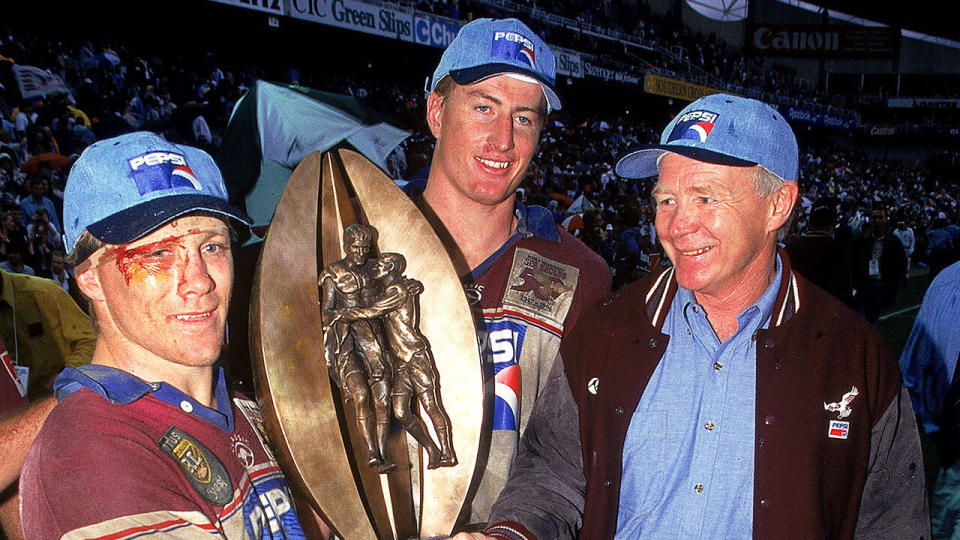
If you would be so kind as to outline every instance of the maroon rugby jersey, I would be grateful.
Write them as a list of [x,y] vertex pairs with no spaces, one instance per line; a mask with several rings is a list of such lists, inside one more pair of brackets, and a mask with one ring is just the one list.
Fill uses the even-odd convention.
[[260,412],[255,403],[239,394],[228,391],[221,370],[217,369],[216,410],[204,407],[170,385],[148,383],[117,369],[94,365],[66,369],[54,382],[58,401],[29,452],[21,478],[23,530],[28,538],[59,538],[68,532],[83,538],[130,538],[146,536],[191,535],[202,533],[231,538],[304,538],[286,481],[266,443]]

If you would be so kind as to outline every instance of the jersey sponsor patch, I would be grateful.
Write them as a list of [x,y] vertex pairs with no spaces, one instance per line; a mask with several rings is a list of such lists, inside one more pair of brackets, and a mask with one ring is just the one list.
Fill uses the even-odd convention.
[[554,261],[528,249],[518,248],[515,253],[510,272],[508,285],[503,298],[504,312],[513,309],[536,319],[549,330],[562,334],[563,322],[571,306],[578,282],[579,270],[575,267]]
[[248,421],[260,441],[261,446],[271,461],[277,461],[269,445],[265,430],[262,413],[256,403],[249,400],[238,398],[234,398],[234,403]]
[[494,399],[492,417],[494,430],[516,430],[518,425],[521,373],[517,360],[521,353],[527,328],[524,324],[508,319],[484,319],[481,349],[485,367],[485,380],[494,379]]
[[301,527],[287,488],[279,478],[275,478],[256,484],[255,490],[244,504],[244,513],[248,538],[283,538],[288,540],[300,538],[304,538]]
[[255,459],[255,454],[245,439],[239,435],[233,434],[230,439],[232,448],[236,457],[245,468],[249,469],[254,465]]
[[224,505],[232,500],[233,490],[231,480],[222,462],[202,444],[189,434],[175,426],[171,426],[158,442],[158,447],[172,458],[187,478],[192,487],[205,499],[215,504]]
[[521,373],[519,365],[514,364],[505,366],[495,374],[495,399],[493,423],[493,430],[517,430],[519,423],[519,408]]
[[848,438],[848,434],[850,423],[836,420],[829,421],[828,430],[828,438],[846,439]]

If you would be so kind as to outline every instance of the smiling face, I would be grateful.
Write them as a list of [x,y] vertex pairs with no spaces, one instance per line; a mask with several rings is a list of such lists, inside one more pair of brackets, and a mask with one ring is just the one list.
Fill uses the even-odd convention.
[[211,366],[218,356],[223,338],[233,276],[233,264],[228,226],[220,219],[204,216],[190,216],[173,221],[140,239],[125,245],[104,247],[90,257],[92,265],[77,275],[78,283],[92,301],[100,331],[99,337],[121,368],[125,368],[148,380],[165,380],[164,373],[176,365],[190,367]]
[[491,206],[513,203],[513,195],[525,175],[538,143],[541,126],[544,122],[545,98],[540,85],[504,75],[497,75],[469,85],[453,84],[452,90],[444,97],[433,91],[428,98],[427,121],[437,141],[427,189],[442,191],[446,196],[459,201]]
[[681,286],[694,292],[702,303],[705,295],[720,300],[739,302],[754,302],[767,286],[774,262],[777,229],[786,222],[796,195],[796,182],[785,182],[778,192],[768,195],[758,195],[754,178],[756,167],[734,167],[702,162],[668,152],[660,161],[658,182],[653,193],[656,206],[656,230],[667,254],[676,267],[676,277]]

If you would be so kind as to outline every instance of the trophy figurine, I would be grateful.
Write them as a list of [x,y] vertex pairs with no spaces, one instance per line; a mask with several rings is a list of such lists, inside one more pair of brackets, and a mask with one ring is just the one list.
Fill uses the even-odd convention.
[[[368,465],[377,467],[380,474],[395,471],[398,465],[388,460],[386,449],[392,415],[415,440],[428,451],[428,469],[458,464],[452,444],[450,422],[439,395],[436,369],[427,338],[419,331],[419,294],[423,292],[423,283],[404,276],[407,260],[398,253],[383,253],[375,262],[370,259],[372,232],[362,224],[352,224],[344,230],[343,247],[348,256],[327,266],[319,275],[326,366],[347,403],[353,403],[358,427],[367,445]],[[411,411],[411,401],[415,396],[433,424],[440,442],[439,447],[428,435],[422,420]]]
[[251,346],[257,395],[270,443],[293,486],[341,538],[399,539],[441,537],[451,534],[461,515],[477,462],[483,411],[483,380],[476,332],[464,289],[439,238],[416,206],[378,167],[359,154],[343,149],[307,155],[289,178],[264,241],[254,283],[251,310]]

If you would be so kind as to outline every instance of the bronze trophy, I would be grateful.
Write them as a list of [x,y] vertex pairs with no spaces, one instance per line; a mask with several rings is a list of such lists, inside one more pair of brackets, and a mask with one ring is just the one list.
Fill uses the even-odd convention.
[[291,482],[342,539],[396,539],[450,535],[462,509],[475,467],[482,419],[483,382],[475,329],[463,288],[438,237],[412,201],[378,168],[356,152],[338,150],[307,155],[290,177],[265,238],[255,281],[251,311],[251,342],[257,397],[263,411],[267,433]]

